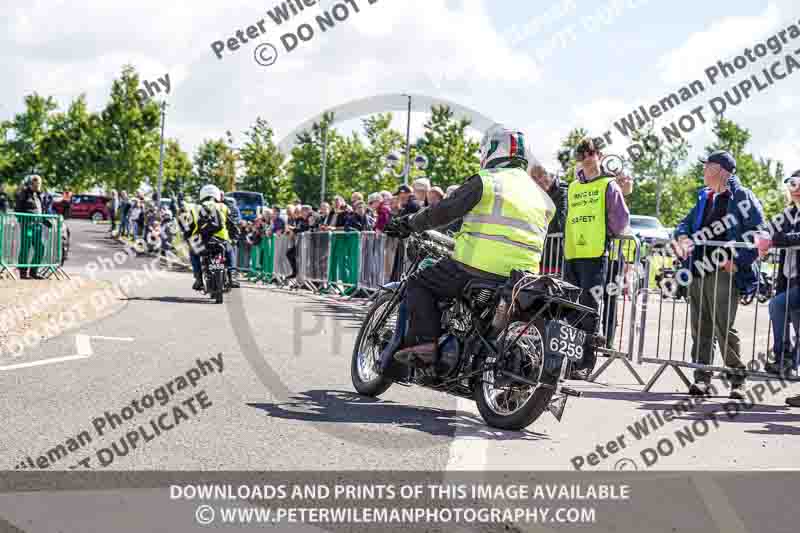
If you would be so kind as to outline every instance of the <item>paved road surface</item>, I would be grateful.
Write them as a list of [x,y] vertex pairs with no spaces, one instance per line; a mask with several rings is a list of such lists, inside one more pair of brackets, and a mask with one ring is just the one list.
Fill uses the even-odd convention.
[[[108,318],[67,333],[0,365],[17,364],[14,370],[0,370],[0,416],[5,431],[0,432],[0,457],[8,469],[38,458],[61,443],[68,453],[55,456],[52,467],[66,469],[89,457],[94,468],[101,468],[98,450],[112,469],[241,469],[246,470],[331,469],[572,469],[571,458],[588,455],[600,443],[607,458],[586,469],[645,468],[640,452],[667,437],[677,449],[651,466],[662,469],[795,469],[800,445],[800,412],[783,404],[787,392],[797,393],[800,386],[778,391],[733,419],[704,417],[704,413],[722,407],[726,398],[713,399],[693,412],[684,413],[638,442],[627,427],[646,415],[664,411],[683,397],[683,386],[668,372],[652,394],[644,394],[618,361],[596,384],[577,384],[585,397],[571,400],[561,424],[547,413],[526,432],[501,432],[485,427],[471,403],[418,388],[393,387],[379,401],[356,396],[349,381],[349,357],[363,307],[347,307],[316,297],[251,285],[233,293],[222,307],[193,291],[189,274],[166,273],[140,286],[130,286],[124,308]],[[107,227],[72,220],[73,242],[68,271],[77,272],[98,256],[109,257],[119,246],[106,237]],[[129,451],[119,439],[163,413],[170,429]],[[221,353],[223,370],[196,379],[196,387],[178,390],[178,376],[199,374],[197,358],[207,361]],[[122,409],[168,383],[174,387],[164,406],[158,404],[140,413]],[[150,258],[136,258],[98,276],[117,282],[136,271],[140,272]],[[134,416],[112,431],[107,420],[102,437],[92,423],[106,412]],[[674,432],[693,422],[695,442],[681,445]],[[607,443],[621,437],[625,445],[613,453]],[[636,367],[647,380],[654,366]],[[63,360],[57,358],[91,352],[88,356]],[[18,365],[53,359],[52,364]],[[174,415],[173,407],[178,405],[185,416]],[[76,445],[82,433],[92,439]]]

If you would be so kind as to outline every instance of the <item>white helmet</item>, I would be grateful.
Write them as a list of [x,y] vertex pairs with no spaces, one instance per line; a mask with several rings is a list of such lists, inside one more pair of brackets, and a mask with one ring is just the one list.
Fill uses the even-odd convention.
[[488,129],[485,133],[480,144],[480,160],[481,168],[489,168],[511,162],[515,162],[527,168],[527,158],[529,153],[525,141],[525,135],[520,131],[509,129],[500,124],[496,124]]
[[216,186],[212,184],[207,184],[200,189],[199,196],[199,201],[202,202],[209,198],[217,201],[220,197],[221,193],[220,189]]

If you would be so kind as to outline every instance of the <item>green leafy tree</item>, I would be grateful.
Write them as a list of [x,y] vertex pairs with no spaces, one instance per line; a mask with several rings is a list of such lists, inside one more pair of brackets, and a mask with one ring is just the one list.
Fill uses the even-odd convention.
[[[403,135],[390,127],[393,117],[391,113],[374,115],[362,120],[363,127],[368,147],[367,152],[366,169],[363,174],[366,178],[367,183],[361,184],[361,190],[368,191],[390,190],[392,193],[397,188],[399,179],[391,173],[385,171],[385,157],[393,152],[403,152],[405,145],[405,139]],[[411,156],[412,160],[418,152],[416,147],[412,146]]]
[[575,174],[576,162],[574,158],[574,151],[582,139],[588,136],[588,131],[582,128],[577,128],[570,131],[567,136],[562,142],[557,157],[560,163],[565,181],[573,181]]
[[0,191],[7,184],[12,182],[16,157],[16,153],[11,143],[7,141],[7,137],[11,129],[11,124],[4,122],[0,124]]
[[432,182],[442,187],[456,184],[460,185],[468,177],[478,172],[480,168],[480,161],[477,153],[479,149],[479,143],[467,137],[466,128],[470,125],[470,121],[466,119],[455,120],[453,111],[448,106],[432,106],[432,115],[425,124],[423,137],[417,141],[416,145],[420,152],[428,158],[429,164],[425,172]]
[[103,126],[102,137],[97,146],[102,154],[101,160],[97,167],[96,181],[104,181],[113,189],[132,191],[137,189],[143,178],[148,177],[152,180],[157,174],[158,168],[152,157],[148,157],[148,151],[154,146],[158,146],[160,141],[160,109],[154,101],[148,100],[143,101],[137,93],[139,78],[133,66],[127,64],[122,71],[121,77],[113,81],[109,102],[101,113]]
[[181,149],[179,141],[175,139],[166,139],[165,142],[163,176],[163,191],[162,195],[166,196],[175,193],[181,192],[185,193],[190,192],[186,189],[192,181],[192,163],[188,154]]
[[96,183],[97,174],[96,169],[102,158],[98,151],[100,144],[98,138],[101,132],[99,116],[88,112],[84,94],[71,103],[67,111],[54,113],[48,118],[48,132],[41,144],[41,154],[40,166],[46,180],[47,188],[59,190],[80,190]]
[[198,191],[202,186],[210,183],[215,185],[225,192],[235,190],[236,173],[235,164],[237,157],[230,145],[231,141],[230,132],[227,132],[229,139],[204,140],[197,150],[194,159],[194,171],[190,188],[193,193]]
[[[305,131],[298,134],[296,143],[291,153],[291,159],[288,165],[287,173],[292,184],[293,191],[298,199],[316,206],[321,202],[322,150],[323,143],[326,137],[328,149],[337,147],[339,134],[331,125],[333,118],[333,114],[325,113],[322,118],[321,122],[313,124],[310,131]],[[338,190],[335,173],[326,173],[326,191]],[[328,156],[327,167],[331,168],[332,159],[336,156],[328,150]]]
[[[691,200],[684,197],[686,191],[679,187],[678,168],[688,155],[689,145],[686,141],[676,144],[661,143],[655,146],[653,139],[655,135],[655,124],[651,122],[645,128],[637,130],[632,137],[633,142],[639,146],[633,146],[624,162],[631,167],[631,173],[635,180],[634,191],[626,200],[632,213],[644,215],[653,215],[661,219],[662,207],[666,207],[666,218],[673,220],[684,207],[691,206]],[[666,195],[670,201],[664,203],[665,189],[668,184],[671,186]]]
[[39,170],[42,159],[43,144],[48,133],[50,113],[57,108],[57,104],[52,97],[44,97],[34,93],[25,97],[25,112],[16,114],[13,120],[6,124],[6,128],[14,129],[14,137],[8,144],[15,155],[9,158],[8,171],[12,180],[17,181],[26,175]]
[[284,174],[282,168],[285,158],[274,142],[274,132],[267,121],[258,116],[254,125],[245,132],[246,141],[240,153],[240,157],[244,164],[245,171],[239,188],[245,190],[263,193],[268,204],[278,204],[287,202],[291,194],[291,184]]

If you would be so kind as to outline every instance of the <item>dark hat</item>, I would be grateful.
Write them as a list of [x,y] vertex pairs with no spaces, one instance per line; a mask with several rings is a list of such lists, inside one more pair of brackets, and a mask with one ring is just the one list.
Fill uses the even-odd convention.
[[800,170],[797,170],[792,174],[783,179],[783,183],[788,183],[792,180],[796,178],[800,178]]
[[702,163],[715,163],[727,171],[731,173],[735,172],[736,168],[736,162],[734,157],[727,151],[720,150],[718,151],[714,151],[705,158],[697,158]]
[[413,193],[412,188],[405,184],[399,186],[395,194],[396,195],[402,193]]

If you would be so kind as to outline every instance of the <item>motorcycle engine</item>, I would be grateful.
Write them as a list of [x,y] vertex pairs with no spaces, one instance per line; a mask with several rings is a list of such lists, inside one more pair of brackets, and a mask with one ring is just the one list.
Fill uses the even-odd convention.
[[448,333],[439,340],[439,360],[437,369],[439,376],[447,377],[456,372],[459,365],[461,354],[461,344],[458,338]]

